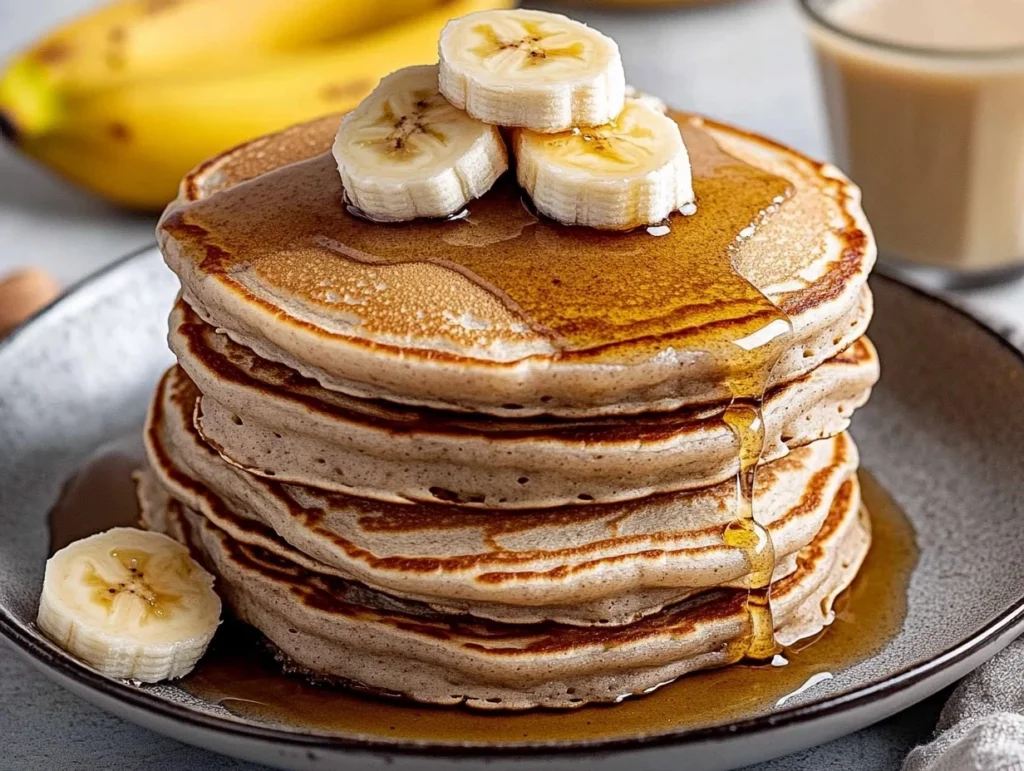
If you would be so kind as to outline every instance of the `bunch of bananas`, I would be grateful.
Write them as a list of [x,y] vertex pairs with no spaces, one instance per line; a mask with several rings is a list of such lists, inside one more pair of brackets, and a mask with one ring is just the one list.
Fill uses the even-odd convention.
[[409,65],[436,62],[438,35],[448,20],[476,11],[510,7],[510,0],[222,0],[118,0],[56,30],[8,63],[0,78],[0,131],[23,151],[67,179],[119,205],[146,211],[158,210],[176,195],[178,180],[195,164],[239,142],[304,120],[354,107],[390,72]]

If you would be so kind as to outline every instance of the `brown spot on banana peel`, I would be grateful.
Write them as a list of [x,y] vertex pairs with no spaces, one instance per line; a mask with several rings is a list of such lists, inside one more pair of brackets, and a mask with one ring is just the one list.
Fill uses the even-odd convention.
[[52,65],[60,63],[70,58],[73,48],[68,42],[60,40],[55,40],[43,44],[31,53],[31,57],[40,64]]
[[182,0],[149,0],[144,4],[143,11],[144,15],[153,15],[174,7],[180,4]]
[[104,58],[108,67],[113,70],[119,70],[124,68],[125,62],[124,43],[127,37],[127,30],[122,26],[114,26],[109,29],[107,33],[107,44],[104,53]]
[[126,124],[116,121],[109,124],[107,128],[109,136],[117,142],[126,143],[130,142],[132,135],[130,128]]
[[340,83],[336,82],[327,84],[320,89],[319,96],[326,101],[337,101],[354,98],[359,98],[369,94],[373,87],[373,83],[367,79],[363,79],[344,83]]

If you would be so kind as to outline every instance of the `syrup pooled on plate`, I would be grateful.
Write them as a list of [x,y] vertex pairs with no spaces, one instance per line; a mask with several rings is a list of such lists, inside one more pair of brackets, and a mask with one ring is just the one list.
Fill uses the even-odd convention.
[[[722,417],[737,436],[736,521],[726,530],[726,542],[744,552],[751,573],[749,641],[736,657],[769,658],[776,649],[769,593],[775,559],[770,537],[753,516],[752,489],[763,446],[761,405],[771,369],[786,349],[792,330],[789,317],[734,268],[735,248],[791,196],[791,183],[727,154],[697,120],[678,119],[691,160],[698,210],[674,216],[653,234],[646,228],[624,233],[563,226],[540,217],[521,203],[521,192],[509,174],[457,219],[385,225],[370,222],[349,212],[334,158],[329,153],[283,167],[181,207],[166,218],[161,228],[205,256],[203,271],[233,271],[243,266],[325,312],[338,314],[339,276],[360,276],[365,265],[384,266],[429,263],[450,269],[495,297],[526,326],[551,341],[561,359],[615,364],[671,352],[712,358],[733,401]],[[361,324],[373,328],[372,311],[360,306]]]
[[101,445],[88,457],[75,474],[66,481],[49,516],[50,554],[54,553],[73,542],[114,527],[138,527],[140,521],[133,474],[143,463],[141,428],[137,431]]

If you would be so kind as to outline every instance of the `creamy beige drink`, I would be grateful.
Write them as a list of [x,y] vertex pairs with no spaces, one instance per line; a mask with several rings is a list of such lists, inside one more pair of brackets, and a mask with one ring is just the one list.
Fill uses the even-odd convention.
[[822,71],[836,161],[862,186],[866,209],[884,253],[912,263],[946,268],[960,274],[983,274],[1024,264],[1024,0],[804,0]]

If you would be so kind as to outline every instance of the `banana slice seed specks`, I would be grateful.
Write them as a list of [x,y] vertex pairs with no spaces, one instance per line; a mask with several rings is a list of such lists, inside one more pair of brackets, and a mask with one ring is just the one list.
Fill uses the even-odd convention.
[[458,212],[471,200],[484,194],[508,167],[507,151],[498,129],[474,119],[448,102],[438,91],[438,69],[437,65],[408,67],[385,77],[371,95],[342,119],[333,149],[348,201],[369,218],[385,222],[449,216]]
[[560,132],[574,127],[602,125],[616,118],[624,105],[625,75],[617,44],[605,35],[581,23],[555,13],[518,9],[477,12],[449,22],[442,32],[439,45],[440,65],[440,90],[451,103],[486,123],[509,127],[521,127],[540,132]]

